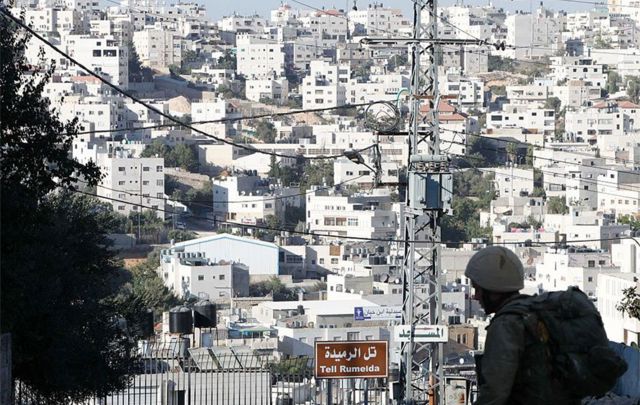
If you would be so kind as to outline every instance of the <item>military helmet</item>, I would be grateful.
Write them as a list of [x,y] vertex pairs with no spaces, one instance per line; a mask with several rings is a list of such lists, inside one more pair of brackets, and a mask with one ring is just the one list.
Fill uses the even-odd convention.
[[465,275],[478,286],[486,290],[497,292],[512,292],[520,290],[524,287],[524,271],[523,266],[519,258],[509,249],[499,246],[493,246],[482,249],[472,256],[466,267]]

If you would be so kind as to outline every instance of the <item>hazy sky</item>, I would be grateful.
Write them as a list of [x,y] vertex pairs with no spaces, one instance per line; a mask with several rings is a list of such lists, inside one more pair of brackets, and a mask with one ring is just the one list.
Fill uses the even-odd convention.
[[[223,16],[230,15],[234,12],[243,15],[251,14],[255,12],[265,17],[269,18],[269,11],[276,8],[281,4],[281,0],[199,0],[200,3],[205,5],[210,16],[217,19]],[[530,7],[537,8],[539,1],[527,0],[494,0],[494,6],[504,8],[508,10],[522,9],[528,11]],[[347,8],[347,2],[350,9],[353,5],[353,0],[300,0],[301,2],[313,7],[322,8],[323,6],[327,8]],[[385,7],[391,7],[400,8],[406,17],[412,16],[413,10],[411,0],[389,0],[387,1],[378,1],[378,3],[383,3]],[[569,11],[584,9],[588,9],[589,5],[565,2],[555,0],[552,5],[550,1],[546,2],[547,7],[557,10],[561,9]],[[357,0],[357,4],[359,8],[366,7],[374,2],[371,0]],[[291,0],[288,0],[288,4],[295,8],[304,9],[308,8]],[[463,4],[487,4],[489,1],[471,0],[467,0]],[[455,0],[440,0],[439,5],[450,5],[455,3]]]

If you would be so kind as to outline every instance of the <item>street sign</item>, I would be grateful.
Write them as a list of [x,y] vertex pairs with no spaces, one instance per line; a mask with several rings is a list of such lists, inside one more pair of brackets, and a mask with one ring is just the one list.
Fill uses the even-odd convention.
[[328,379],[337,378],[383,378],[388,376],[388,341],[319,341],[315,343],[315,374],[316,378],[324,378]]
[[[429,342],[434,343],[440,342],[445,343],[448,341],[448,328],[444,325],[417,325],[414,327],[413,340],[414,342],[427,343]],[[411,335],[411,325],[399,325],[394,327],[394,337],[397,342],[409,342]]]
[[371,320],[398,320],[398,321],[402,319],[402,306],[388,306],[384,307],[380,306],[376,307],[370,306],[372,307],[354,307],[354,320],[358,321]]

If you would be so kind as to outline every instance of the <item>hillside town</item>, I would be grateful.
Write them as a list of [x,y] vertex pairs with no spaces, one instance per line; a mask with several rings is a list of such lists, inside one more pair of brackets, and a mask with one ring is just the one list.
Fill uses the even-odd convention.
[[[403,9],[376,1],[348,1],[345,8],[315,8],[295,0],[275,2],[267,15],[237,15],[228,2],[176,3],[154,0],[15,0],[4,9],[32,30],[23,50],[29,76],[38,77],[44,64],[51,73],[41,92],[62,122],[73,121],[77,131],[68,151],[79,164],[94,164],[102,174],[97,184],[75,178],[74,189],[91,198],[110,219],[110,249],[131,275],[132,291],[141,291],[149,317],[135,343],[143,371],[132,373],[132,386],[97,403],[172,404],[399,404],[406,318],[408,238],[418,253],[437,244],[437,328],[440,362],[444,378],[439,404],[473,403],[478,392],[474,355],[483,352],[490,318],[474,298],[465,270],[473,254],[488,246],[504,246],[524,264],[524,295],[579,287],[599,310],[608,339],[636,352],[640,341],[640,316],[623,303],[638,302],[640,291],[640,6],[631,0],[582,4],[580,11],[563,11],[568,2],[539,3],[526,10],[507,10],[491,5],[440,5],[435,16],[423,9],[422,23],[437,20],[435,60],[420,54],[420,65],[434,74],[437,98],[414,96],[414,18]],[[415,185],[409,166],[416,152],[429,154],[429,148],[410,143],[411,120],[434,120],[439,153],[446,158],[437,225],[427,220],[409,237],[407,224],[416,204],[408,190]],[[320,379],[313,364],[330,374],[334,363],[319,366],[317,342],[387,342],[384,372],[375,378]],[[263,377],[262,360],[302,378]],[[210,17],[208,8],[223,8],[228,14],[217,20]],[[629,378],[640,398],[638,366]],[[382,349],[370,343],[366,358],[378,356]],[[418,133],[433,127],[416,123]],[[326,359],[342,361],[327,349]]]

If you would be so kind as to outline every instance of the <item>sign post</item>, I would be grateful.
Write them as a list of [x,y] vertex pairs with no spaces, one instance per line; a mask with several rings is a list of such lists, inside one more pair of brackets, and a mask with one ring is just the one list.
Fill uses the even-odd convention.
[[319,341],[315,343],[315,377],[320,379],[369,378],[384,378],[388,376],[388,341]]

